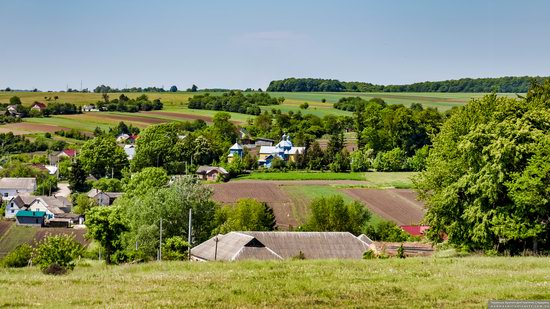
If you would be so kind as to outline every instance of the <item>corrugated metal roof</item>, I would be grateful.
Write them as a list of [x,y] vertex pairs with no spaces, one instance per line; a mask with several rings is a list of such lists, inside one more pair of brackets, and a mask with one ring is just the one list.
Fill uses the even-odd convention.
[[38,218],[43,217],[47,214],[46,213],[42,211],[33,211],[21,210],[17,212],[16,217],[34,217]]
[[292,258],[302,253],[306,259],[361,259],[364,252],[370,248],[368,244],[348,232],[247,232],[231,232],[225,235],[218,235],[217,254],[215,237],[199,245],[191,250],[193,256],[203,260],[214,260],[215,254],[217,260],[225,260],[229,261],[247,259],[287,259]]
[[35,190],[36,186],[36,179],[34,178],[11,178],[5,177],[7,178],[1,178],[0,181],[0,188],[5,189],[19,189],[24,190],[31,191]]

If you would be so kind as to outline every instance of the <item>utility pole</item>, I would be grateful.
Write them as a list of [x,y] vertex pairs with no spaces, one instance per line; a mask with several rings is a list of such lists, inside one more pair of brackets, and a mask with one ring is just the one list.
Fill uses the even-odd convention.
[[215,243],[215,254],[214,259],[216,262],[217,258],[218,244],[218,242],[219,240],[217,235],[214,239]]
[[190,208],[189,210],[189,214],[188,231],[188,245],[189,243],[188,256],[189,260],[191,260],[191,244],[192,236],[191,238],[192,230],[192,208]]
[[160,225],[159,242],[159,261],[163,260],[162,259],[162,230],[163,232],[162,227],[162,216],[160,219]]

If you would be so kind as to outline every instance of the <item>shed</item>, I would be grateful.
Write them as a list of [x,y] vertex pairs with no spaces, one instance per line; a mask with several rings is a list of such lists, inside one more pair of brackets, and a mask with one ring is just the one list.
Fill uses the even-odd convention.
[[46,213],[42,211],[21,210],[17,212],[16,217],[16,224],[18,225],[33,226],[37,226],[39,227],[44,226],[45,223]]

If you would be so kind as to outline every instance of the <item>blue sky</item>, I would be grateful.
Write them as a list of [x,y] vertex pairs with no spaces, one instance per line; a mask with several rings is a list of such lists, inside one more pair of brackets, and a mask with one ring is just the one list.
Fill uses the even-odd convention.
[[487,77],[550,74],[550,1],[465,0],[457,1],[443,0],[361,1],[344,0],[334,1],[310,0],[161,1],[0,0],[0,88],[10,87],[20,89],[63,90],[67,86],[79,89],[81,79],[84,87],[93,88],[101,83],[116,87],[133,86],[177,86],[181,89],[196,84],[201,88],[214,87],[233,88],[266,87],[271,80],[289,77],[308,77],[331,78],[349,81],[365,81],[380,84],[396,84],[467,77]]

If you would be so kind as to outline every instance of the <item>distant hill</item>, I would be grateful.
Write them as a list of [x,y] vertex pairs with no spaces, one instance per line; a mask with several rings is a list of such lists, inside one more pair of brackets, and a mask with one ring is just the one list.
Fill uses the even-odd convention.
[[451,80],[428,82],[422,82],[405,85],[377,85],[365,82],[343,82],[338,80],[330,79],[296,78],[289,78],[282,80],[275,80],[270,83],[266,91],[277,92],[455,92],[463,92],[482,93],[495,91],[502,93],[522,93],[526,92],[533,81],[540,82],[550,77],[538,77],[522,76],[520,77],[478,78],[474,79],[470,78],[464,78],[456,80]]

